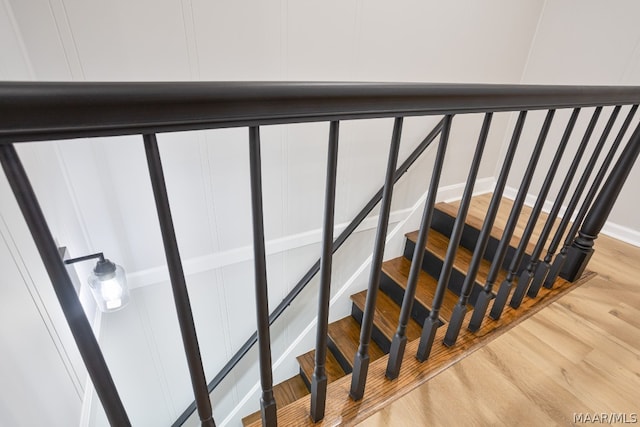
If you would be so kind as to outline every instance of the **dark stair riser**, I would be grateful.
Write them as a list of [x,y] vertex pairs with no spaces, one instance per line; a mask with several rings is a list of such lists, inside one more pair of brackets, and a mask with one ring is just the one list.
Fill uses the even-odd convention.
[[[391,341],[386,337],[376,325],[374,320],[371,339],[380,347],[385,354],[388,354],[390,350]],[[352,305],[351,316],[361,325],[362,323],[363,313],[361,309],[354,303]]]
[[[431,228],[446,236],[450,236],[455,218],[435,208]],[[465,223],[460,244],[461,246],[473,252],[481,230],[479,230]],[[495,237],[491,236],[488,242],[483,258],[491,262],[495,255],[499,242]],[[508,268],[515,254],[516,248],[509,246],[503,265],[503,270]],[[525,254],[518,272],[519,275],[530,261],[530,256]]]
[[[438,280],[443,263],[443,261],[429,251],[427,250],[424,255],[422,266],[422,269],[431,276],[437,280]],[[448,285],[448,289],[459,296],[465,277],[463,273],[454,268],[451,273]],[[411,260],[415,249],[415,243],[408,239],[407,239],[403,256]],[[473,306],[479,294],[482,290],[482,286],[477,283],[474,286],[468,303]]]
[[307,376],[301,366],[299,369],[299,374],[302,378],[308,390],[309,389],[310,391],[311,387],[311,378],[307,378]]
[[327,343],[328,348],[332,353],[339,364],[343,370],[347,375],[352,373],[353,368],[352,367],[352,360],[348,360],[348,358],[340,352],[334,340],[332,340],[331,335],[329,335]]
[[[401,306],[405,291],[405,289],[398,284],[383,271],[382,273],[379,287],[381,291],[388,295],[398,306]],[[419,325],[423,325],[430,312],[429,308],[424,306],[417,299],[412,306],[411,316]]]

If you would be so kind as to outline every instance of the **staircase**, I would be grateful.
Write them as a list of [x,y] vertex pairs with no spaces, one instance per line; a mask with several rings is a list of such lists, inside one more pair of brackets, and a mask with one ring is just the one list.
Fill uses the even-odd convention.
[[[417,231],[406,233],[406,242],[403,256],[385,261],[382,266],[382,276],[379,286],[381,291],[377,299],[372,340],[369,350],[372,363],[388,354],[393,336],[396,330],[400,311],[414,251]],[[406,333],[409,342],[419,340],[423,323],[429,314],[440,271],[444,260],[452,229],[458,210],[458,203],[437,203],[430,230],[410,321]],[[329,324],[329,350],[326,367],[329,384],[351,373],[353,359],[358,347],[360,332],[367,290],[351,295],[352,307],[351,315]],[[491,195],[486,194],[473,198],[461,241],[454,263],[454,267],[440,312],[441,332],[445,329],[458,298]],[[300,367],[300,374],[274,386],[274,394],[278,408],[282,408],[301,399],[309,394],[314,365],[315,349],[296,357]],[[476,284],[469,300],[469,316],[477,297],[485,281],[508,215],[514,203],[509,199],[503,198],[485,255],[476,278]],[[510,263],[531,209],[525,206],[503,265]],[[550,299],[542,296],[530,306],[524,304],[516,313],[516,317],[528,317],[534,305],[537,309],[549,303]],[[260,411],[242,418],[245,426],[260,425]],[[480,335],[488,339],[484,329],[475,334],[466,330],[466,322],[458,340],[464,342],[464,335]],[[554,289],[566,290],[569,282],[559,279]],[[535,239],[547,215],[542,214],[534,235]],[[503,267],[495,283],[500,283],[507,274]],[[460,359],[459,351],[451,351],[451,358]],[[452,364],[444,358],[436,362],[444,365]],[[526,267],[529,257],[525,256],[521,269]],[[500,322],[488,321],[484,322],[491,327]],[[311,424],[309,417],[297,422]],[[308,406],[308,399],[303,399],[302,405]],[[533,246],[529,245],[527,252],[531,253]],[[370,394],[376,394],[377,390],[369,390]],[[430,365],[434,362],[430,360],[424,363]]]
[[[309,425],[310,417],[327,425],[354,424],[416,387],[590,277],[585,270],[594,251],[594,245],[640,153],[640,124],[627,136],[640,102],[640,87],[607,87],[390,83],[220,82],[96,83],[0,82],[0,163],[41,258],[104,412],[111,425],[132,425],[99,344],[84,311],[16,148],[18,143],[113,136],[137,135],[143,144],[182,342],[195,399],[172,424],[181,427],[196,411],[201,427],[215,426],[210,395],[255,344],[258,348],[261,391],[261,415],[267,425]],[[207,382],[170,206],[157,135],[177,131],[248,127],[249,167],[257,329],[211,381]],[[322,255],[273,311],[269,305],[262,189],[261,130],[265,125],[329,121]],[[340,124],[356,119],[394,118],[383,188],[378,191],[337,238],[333,237]],[[328,347],[328,383],[321,359],[314,370],[312,404],[307,396],[314,352],[299,356],[300,374],[274,388],[269,327],[316,275],[320,274],[317,347],[319,360]],[[332,255],[377,205],[380,213],[372,255],[372,274],[366,291],[353,295],[352,316],[328,324]],[[419,238],[409,232],[404,256],[382,263],[394,185],[437,138],[437,146]],[[495,185],[495,199],[476,197],[466,215],[495,114],[517,115]],[[461,204],[434,206],[449,142],[464,150],[475,148]],[[403,120],[408,116],[443,117],[399,166]],[[469,140],[449,141],[455,117],[467,114],[485,114],[476,144]],[[512,169],[516,155],[522,149],[528,161],[513,204],[502,197]],[[535,176],[542,180],[533,209],[522,209]],[[406,336],[395,331],[402,294],[407,296],[401,318],[403,323],[411,317]],[[415,241],[421,242],[416,251],[423,262],[412,267],[410,286],[406,286]],[[527,121],[528,113],[546,110],[543,126]],[[547,199],[555,199],[546,224],[540,213]],[[558,124],[565,127],[561,138],[550,129]],[[564,216],[553,233],[552,226],[565,205]],[[585,129],[575,123],[591,116]],[[526,266],[517,287],[517,269]],[[358,348],[359,320],[362,324],[362,342]],[[558,193],[549,191],[563,177]],[[572,158],[569,168],[561,167],[563,159]],[[499,269],[511,265],[506,279]],[[245,425],[260,423],[254,418],[245,419]],[[554,280],[560,272],[568,281]],[[569,144],[573,134],[581,143]],[[387,357],[393,333],[393,352]],[[471,319],[475,333],[466,329]],[[490,314],[491,321],[484,314],[492,303]],[[525,252],[535,258],[529,264]]]

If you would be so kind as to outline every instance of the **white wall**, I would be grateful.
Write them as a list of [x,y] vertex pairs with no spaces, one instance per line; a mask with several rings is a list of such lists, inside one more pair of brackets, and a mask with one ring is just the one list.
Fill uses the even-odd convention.
[[[2,79],[71,80],[317,80],[519,83],[543,4],[543,0],[470,2],[402,1],[393,3],[361,0],[321,2],[257,1],[215,2],[198,0],[160,1],[4,0],[3,27],[2,73]],[[164,263],[163,252],[140,137],[23,145],[20,150],[57,239],[75,255],[99,250],[126,267],[133,287],[133,303],[125,310],[102,318],[101,344],[135,425],[161,425],[171,423],[191,399]],[[210,379],[254,330],[248,179],[248,156],[246,128],[159,135],[159,140],[172,208],[198,328],[207,375]],[[318,255],[328,127],[327,123],[266,127],[262,129],[266,233],[271,247],[268,262],[271,308],[276,305]],[[336,223],[346,223],[381,185],[392,125],[392,119],[342,123]],[[456,117],[442,186],[464,182],[472,153],[482,116]],[[313,286],[273,330],[274,359],[294,343],[303,351],[313,345],[313,329],[297,342],[301,330],[313,320],[315,290]],[[351,278],[350,289],[363,289],[368,272],[352,277],[369,255],[374,232],[367,229],[357,234],[335,261],[334,292]],[[433,157],[432,151],[401,181],[393,201],[394,225],[403,220],[425,190]],[[257,371],[250,358],[214,396],[216,420],[223,420],[257,382]],[[509,119],[508,114],[497,114],[479,177],[492,178]],[[432,127],[436,118],[412,118],[406,120],[401,151],[402,160]],[[293,358],[276,371],[276,381],[295,374]],[[346,316],[349,306],[343,299],[335,305],[331,318]],[[94,425],[105,422],[95,404],[89,417]],[[400,246],[395,243],[386,256],[397,254]],[[529,59],[529,71],[536,57],[534,48]],[[257,408],[256,398],[248,405]]]
[[[640,11],[640,3],[632,0],[619,0],[614,2],[562,0],[546,0],[522,77],[522,83],[545,84],[626,85],[640,85],[640,28],[634,21]],[[636,163],[603,231],[636,245],[640,245],[640,218],[637,214],[637,184],[640,180],[640,164]],[[554,120],[554,127],[540,162],[546,165],[550,163],[570,112],[565,111]],[[593,109],[586,109],[582,113],[566,154],[560,168],[560,172],[568,167]],[[610,107],[603,112],[579,172],[581,173],[611,111]],[[605,147],[605,151],[600,157],[599,166],[621,125],[629,108],[625,107],[621,112]],[[539,113],[537,119],[530,122],[525,137],[533,141],[540,127],[542,118]],[[515,158],[514,169],[524,171],[529,157],[526,151]],[[541,168],[541,173],[535,177],[531,193],[535,194],[543,181],[545,168]],[[554,200],[564,175],[560,175],[555,180],[548,200]],[[510,187],[518,188],[521,175],[513,174],[509,182]],[[627,133],[627,137],[631,135],[638,121],[637,115]]]
[[[2,360],[0,367],[0,425],[29,426],[40,423],[56,426],[78,425],[80,421],[82,405],[87,389],[87,375],[35,247],[3,173],[0,177],[0,312],[0,352]],[[68,178],[59,167],[60,154],[56,145],[19,146],[19,152],[27,169],[39,171],[32,178],[34,187],[39,190],[41,206],[47,211],[48,220],[59,242],[75,241],[77,250],[86,251],[81,223],[76,220],[73,196],[68,185]],[[32,79],[35,75],[18,26],[7,2],[0,2],[0,80]],[[87,311],[92,319],[94,308],[89,300]],[[83,292],[80,298],[87,304],[87,295]]]

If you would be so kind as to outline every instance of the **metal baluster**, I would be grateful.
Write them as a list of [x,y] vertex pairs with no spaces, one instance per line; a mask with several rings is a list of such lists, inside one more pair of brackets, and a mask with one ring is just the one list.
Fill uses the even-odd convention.
[[[382,199],[383,188],[381,188],[345,228],[335,240],[332,247],[332,252],[335,253],[345,242],[353,232]],[[290,292],[278,305],[270,315],[270,324],[273,324],[297,296],[320,270],[320,258],[307,271]],[[423,140],[396,170],[393,179],[394,184],[401,178],[435,139],[440,132],[444,119],[441,119]],[[209,391],[212,392],[250,350],[257,341],[257,332],[254,332],[220,371],[210,382],[208,386]],[[196,409],[195,401],[173,422],[172,427],[180,427]]]
[[[407,342],[406,331],[407,326],[414,302],[417,283],[422,266],[428,234],[432,219],[434,207],[446,150],[441,142],[437,152],[428,193],[424,208],[420,227],[416,241],[410,271],[399,317],[397,330],[392,340],[387,367],[386,374],[387,378],[394,379],[398,377]],[[446,132],[449,132],[451,120],[445,117]]]
[[59,254],[58,249],[17,152],[12,144],[0,144],[0,160],[9,184],[16,199],[52,284],[55,293],[97,394],[101,402],[110,425],[127,426],[131,425],[100,348],[65,266]]
[[[528,190],[541,152],[554,114],[554,110],[549,110],[546,117],[539,136],[528,164],[514,203],[501,239],[493,259],[486,282],[484,286],[483,293],[488,294],[492,294],[493,285],[501,268],[515,228]],[[478,319],[476,315],[479,328],[482,323],[483,317]]]
[[[519,217],[536,169],[542,148],[547,138],[555,110],[549,110],[542,126],[535,148],[519,189],[514,205],[508,220],[511,225],[508,240],[504,241],[504,236],[500,242],[501,246],[505,242],[505,251],[509,244]],[[537,213],[542,209],[542,205],[537,202],[528,221],[515,254],[514,255],[506,278],[501,284],[488,316],[495,320],[498,320],[507,301],[516,270],[519,266],[532,233],[535,223],[538,218]],[[494,262],[491,266],[492,272],[497,267]],[[508,232],[505,229],[505,237]]]
[[[523,128],[527,112],[523,111],[520,113],[513,132],[512,138],[505,157],[490,203],[474,252],[463,286],[463,292],[460,294],[467,296],[458,303],[467,305],[466,304],[473,287],[482,260],[486,249],[500,204],[509,173]],[[479,294],[474,307],[468,329],[473,332],[477,331],[480,327],[487,310],[489,302],[494,296],[490,288],[485,288]]]
[[[578,167],[592,134],[601,111],[603,107],[597,107],[594,111],[581,142],[565,177],[543,230],[542,234],[548,236],[557,218],[562,205]],[[547,255],[542,263],[538,263],[539,252],[536,258],[532,257],[532,259],[537,265],[528,293],[531,298],[536,296],[550,269],[550,262],[559,242],[555,237],[549,247]],[[542,249],[544,248],[545,241],[538,242]]]
[[[449,278],[445,270],[451,270],[453,258],[455,254],[451,255],[448,249],[445,261],[446,267],[443,265],[439,281],[437,285],[432,304],[431,310],[428,317],[425,319],[419,345],[416,356],[418,360],[423,361],[428,358],[434,339],[436,330],[440,326],[439,311],[442,303]],[[443,162],[448,142],[452,120],[452,116],[448,115],[441,134],[441,139],[439,144],[437,160],[441,163]],[[437,167],[439,173],[441,172],[442,164]],[[450,259],[449,266],[446,262]],[[416,261],[414,259],[411,267]]]
[[[590,207],[603,180],[619,146],[625,135],[637,110],[638,106],[634,104],[628,113],[626,118],[609,150],[607,155],[602,163],[598,172],[591,185],[589,190],[565,240],[565,253],[573,242],[578,230]],[[561,274],[563,270],[561,267]]]
[[[599,170],[594,180],[579,212],[567,236],[566,245],[571,244],[578,230],[580,224],[587,213],[590,203],[594,198],[598,189],[615,154],[639,106],[634,104],[630,110],[620,130]],[[545,287],[551,288],[557,276],[557,272],[561,269],[564,261],[564,256],[558,264],[558,268],[552,274],[556,276],[549,283],[545,283]],[[549,272],[549,267],[543,267],[543,270],[540,274],[539,284],[544,280]],[[536,296],[540,286],[538,284],[537,289],[530,289],[531,296]],[[568,236],[572,236],[571,240]]]
[[378,225],[372,259],[370,278],[362,321],[359,347],[354,358],[350,395],[353,400],[359,400],[363,398],[370,358],[368,350],[371,337],[377,295],[381,272],[381,266],[383,258],[390,211],[393,188],[393,180],[398,156],[403,120],[402,116],[395,119],[386,172]]
[[[449,256],[449,250],[452,254],[452,259],[450,262],[452,265],[455,252],[459,245],[471,201],[474,186],[488,135],[493,113],[487,113],[480,132],[478,142],[461,202],[451,235],[447,256]],[[467,304],[471,291],[472,285],[467,288],[463,287],[460,293],[460,298],[453,311],[443,342],[446,346],[452,346],[456,341],[467,311]],[[444,264],[448,264],[446,258]]]
[[[578,108],[573,111],[550,166],[527,224],[507,278],[512,283],[523,259],[525,251],[530,239],[544,204],[554,178],[578,117],[580,109]],[[534,260],[537,260],[550,231],[550,229],[545,227],[540,235],[531,255],[530,261],[526,269],[522,273],[519,279],[510,303],[511,307],[515,308],[519,307],[530,284],[533,277],[532,271],[535,267]]]
[[273,392],[272,362],[270,344],[269,316],[266,260],[263,215],[260,142],[260,131],[258,126],[249,127],[250,180],[251,186],[252,220],[254,256],[255,284],[259,360],[262,395],[260,400],[262,424],[267,427],[277,426],[277,410]]
[[594,251],[593,244],[605,223],[631,170],[640,153],[640,123],[630,138],[625,148],[619,157],[583,223],[578,236],[568,250],[565,269],[563,271],[563,277],[570,281],[574,281],[581,276]]
[[155,134],[143,135],[148,167],[158,215],[173,295],[184,348],[200,420],[202,426],[216,426],[212,417],[212,410],[195,327],[190,303],[171,214],[159,150]]
[[[613,110],[610,116],[598,142],[596,145],[576,187],[573,195],[564,214],[550,248],[554,251],[561,240],[562,236],[568,225],[572,215],[579,202],[581,196],[585,188],[611,130],[619,113],[621,107],[617,106]],[[566,258],[567,242],[569,246],[572,241],[572,235],[571,239],[567,238],[565,245],[555,258],[554,262],[545,280],[544,285],[547,289],[552,287],[561,270]]]
[[318,307],[318,320],[315,357],[315,369],[312,377],[310,415],[314,422],[321,420],[324,416],[326,400],[327,378],[325,368],[327,352],[327,340],[332,264],[332,253],[334,225],[335,199],[338,151],[339,122],[333,121],[330,125],[329,145],[328,149],[323,230]]

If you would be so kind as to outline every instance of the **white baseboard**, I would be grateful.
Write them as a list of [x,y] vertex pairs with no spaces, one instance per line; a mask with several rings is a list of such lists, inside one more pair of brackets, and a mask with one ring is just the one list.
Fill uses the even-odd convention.
[[[608,221],[607,221],[602,229],[601,233],[629,244],[640,247],[640,231],[636,230]],[[516,197],[518,190],[517,188],[507,186],[504,191],[503,196],[509,199],[514,200]],[[535,203],[537,199],[537,196],[533,194],[527,194],[525,201],[525,205],[532,207]],[[553,206],[554,200],[545,200],[542,210],[546,213],[550,212]],[[566,207],[564,204],[559,212],[559,216],[561,219],[566,211]],[[571,221],[575,220],[576,212],[574,212],[572,216]]]
[[[251,260],[253,256],[253,250],[251,246],[245,246],[229,250],[208,254],[198,257],[187,259],[182,263],[186,275],[191,275]],[[309,231],[286,236],[266,242],[267,255],[271,255],[321,242],[322,229],[315,229]],[[164,282],[169,280],[169,274],[165,265],[126,274],[129,286],[133,289]],[[465,183],[460,183],[442,187],[438,190],[437,201],[444,201],[448,202],[461,199]],[[491,177],[480,179],[476,182],[474,189],[474,195],[484,194],[493,190],[495,184],[495,180]],[[390,224],[398,223],[408,216],[414,207],[390,212]],[[361,225],[356,229],[356,233],[377,228],[378,216],[373,216],[365,219]],[[348,223],[336,224],[335,234],[342,232],[348,225]]]
[[[199,257],[195,257],[182,261],[185,275],[190,275],[212,270],[242,262],[253,260],[253,246],[244,246],[230,250],[207,254]],[[299,233],[268,241],[265,243],[267,256],[322,242],[322,229],[316,229],[305,232]],[[164,282],[169,280],[169,274],[166,266],[161,266],[126,274],[130,289],[138,288]],[[372,216],[364,220],[353,233],[358,233],[377,227],[378,216]],[[412,208],[390,212],[390,223],[397,223],[407,216]],[[336,224],[334,233],[338,235],[347,227],[348,223]]]
[[640,248],[640,231],[636,230],[614,223],[610,221],[607,221],[602,229],[601,233],[613,238],[617,239],[635,246]]
[[[461,199],[465,186],[465,182],[451,185],[438,188],[437,201],[440,202],[453,202]],[[475,184],[473,194],[475,196],[492,192],[495,187],[495,179],[491,177],[478,179]]]

